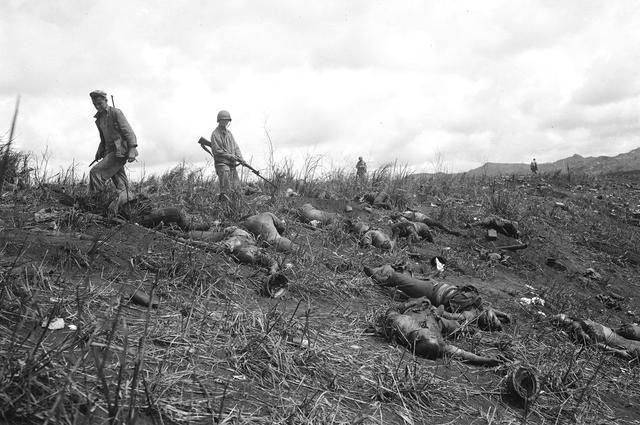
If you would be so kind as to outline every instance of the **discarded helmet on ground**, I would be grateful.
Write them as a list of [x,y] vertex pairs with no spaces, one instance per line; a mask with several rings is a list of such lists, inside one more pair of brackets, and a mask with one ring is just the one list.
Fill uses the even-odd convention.
[[218,122],[222,120],[231,120],[231,117],[229,112],[225,110],[222,110],[218,112],[217,116],[217,120]]
[[263,282],[263,289],[262,287],[263,294],[272,298],[278,298],[282,296],[286,291],[289,285],[287,277],[281,273],[276,273],[266,277]]
[[534,402],[538,395],[540,390],[540,385],[538,381],[537,372],[535,368],[528,366],[517,366],[508,373],[505,379],[506,381],[506,389],[507,393],[519,401],[529,405]]

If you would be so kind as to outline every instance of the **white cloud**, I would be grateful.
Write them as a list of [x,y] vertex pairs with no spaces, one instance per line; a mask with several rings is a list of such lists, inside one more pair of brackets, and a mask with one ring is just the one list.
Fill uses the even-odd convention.
[[222,6],[211,1],[91,2],[76,0],[45,2],[10,0],[1,4],[0,50],[4,56],[0,75],[0,132],[8,127],[16,94],[23,97],[16,145],[38,153],[48,144],[54,164],[61,165],[76,157],[81,164],[92,161],[98,139],[88,92],[98,87],[112,93],[140,138],[141,159],[148,171],[185,161],[204,165],[206,158],[195,141],[201,136],[210,137],[218,109],[229,109],[234,117],[232,129],[246,157],[262,168],[269,153],[265,126],[273,140],[276,157],[302,160],[309,155],[321,155],[328,165],[352,168],[358,155],[365,156],[371,168],[395,159],[418,169],[430,168],[437,156],[444,160],[452,172],[478,166],[484,161],[527,162],[534,153],[541,163],[576,153],[585,155],[614,154],[634,148],[640,80],[634,68],[640,36],[640,12],[633,1],[602,2],[500,1],[434,3],[418,1],[329,1],[312,3],[289,0],[228,2]]

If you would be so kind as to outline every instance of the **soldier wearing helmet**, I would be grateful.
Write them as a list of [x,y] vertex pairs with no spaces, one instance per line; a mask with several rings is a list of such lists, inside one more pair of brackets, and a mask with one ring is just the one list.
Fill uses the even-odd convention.
[[357,179],[358,183],[362,183],[364,182],[366,178],[367,168],[366,162],[364,161],[362,157],[359,157],[356,165],[357,175]]
[[218,126],[213,131],[211,137],[211,142],[214,159],[216,173],[219,180],[221,194],[224,194],[232,189],[238,189],[240,182],[236,168],[239,163],[244,162],[241,152],[232,134],[228,128],[231,121],[231,117],[229,112],[225,110],[220,110],[217,115]]

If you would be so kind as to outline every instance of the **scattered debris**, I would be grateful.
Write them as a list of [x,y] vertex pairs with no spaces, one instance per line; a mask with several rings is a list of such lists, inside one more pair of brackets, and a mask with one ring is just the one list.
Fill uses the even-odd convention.
[[130,296],[129,301],[133,303],[141,306],[146,307],[158,308],[159,304],[155,297],[151,298],[149,294],[142,290],[138,289]]
[[557,270],[562,271],[567,271],[567,267],[556,259],[556,258],[549,257],[546,261],[546,265]]
[[592,268],[589,268],[585,271],[584,276],[589,278],[593,280],[601,280],[602,278],[601,274],[597,272]]
[[520,298],[519,301],[521,305],[537,305],[544,306],[545,304],[545,300],[539,297],[535,296],[530,298],[524,297]]
[[436,257],[432,257],[431,262],[430,260],[432,266],[436,269],[438,273],[442,273],[443,272],[445,268],[446,261],[445,259],[441,257],[435,256]]
[[38,223],[55,220],[61,216],[63,212],[59,210],[54,208],[48,207],[49,208],[44,208],[35,213],[34,214],[35,221]]
[[566,211],[568,211],[568,207],[564,203],[560,202],[555,202],[554,207],[556,207]]
[[500,250],[510,250],[512,251],[524,249],[528,247],[528,243],[517,243],[519,244],[500,246],[495,248],[495,249]]
[[288,197],[298,197],[299,195],[298,193],[291,188],[288,188],[285,193],[285,196]]
[[57,330],[64,329],[65,325],[65,322],[63,318],[62,318],[57,317],[50,320],[46,319],[42,322],[41,327],[46,328],[50,330]]
[[616,297],[612,295],[599,294],[595,296],[606,308],[621,311],[623,310],[622,303],[624,299],[623,297]]

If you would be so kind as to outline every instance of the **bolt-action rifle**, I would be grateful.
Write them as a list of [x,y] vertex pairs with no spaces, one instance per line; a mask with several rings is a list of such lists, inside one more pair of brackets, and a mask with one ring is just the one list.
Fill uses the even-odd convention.
[[[275,188],[278,188],[275,184],[267,179],[261,175],[259,171],[254,168],[244,161],[238,158],[234,158],[238,163],[248,169],[257,176]],[[198,142],[204,151],[205,150],[208,153],[213,157],[212,146],[211,142],[201,136]]]

